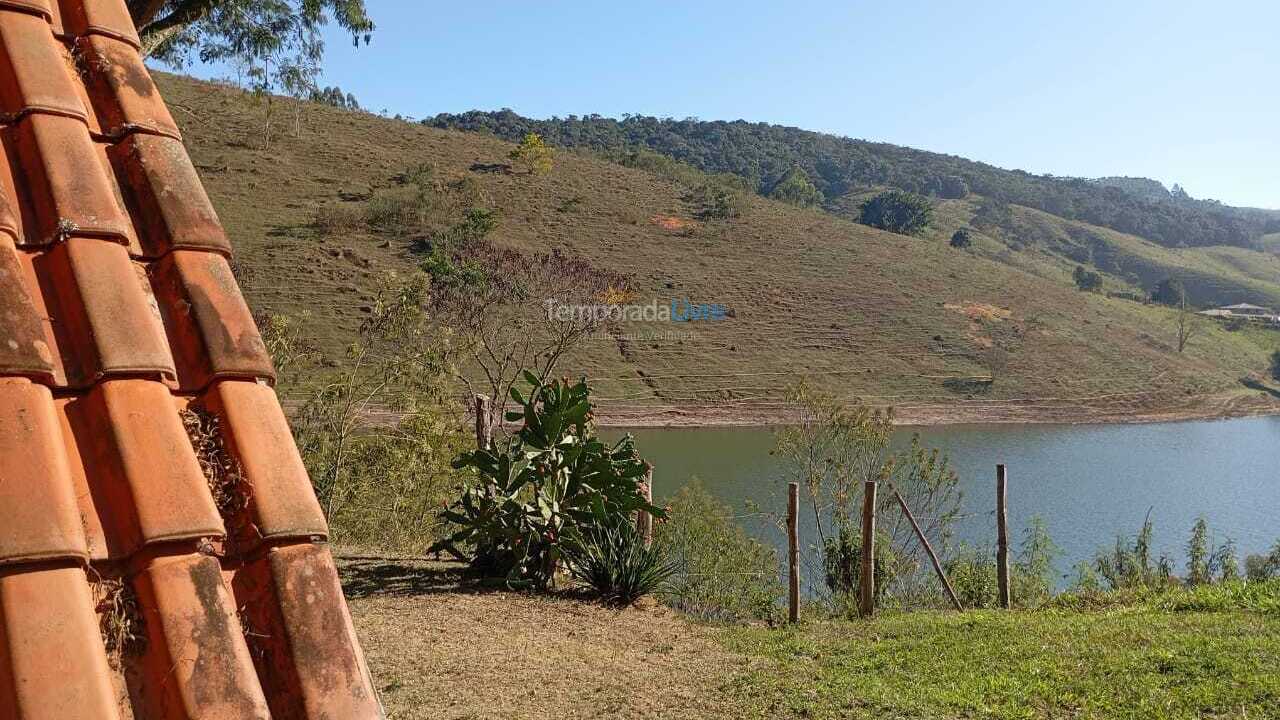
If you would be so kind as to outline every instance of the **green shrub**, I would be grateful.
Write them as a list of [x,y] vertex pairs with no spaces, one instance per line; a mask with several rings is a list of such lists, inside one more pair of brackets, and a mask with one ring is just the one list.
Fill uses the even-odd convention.
[[517,146],[509,153],[509,157],[515,165],[524,168],[529,175],[541,175],[551,171],[553,164],[553,151],[537,133],[528,132]]
[[400,421],[392,432],[366,432],[348,440],[345,465],[347,469],[342,488],[345,501],[331,505],[330,521],[335,538],[358,547],[404,553],[422,553],[447,530],[437,519],[440,507],[453,498],[458,474],[450,468],[450,458],[474,439],[458,431],[452,414],[446,415],[442,409],[437,411],[419,410]]
[[1270,358],[1270,373],[1272,378],[1276,380],[1280,380],[1280,350],[1273,352]]
[[434,288],[480,288],[488,279],[485,270],[473,261],[452,255],[440,247],[434,247],[429,254],[420,264],[420,268],[431,277]]
[[1095,557],[1092,568],[1111,590],[1142,588],[1164,589],[1170,584],[1172,577],[1172,560],[1165,555],[1157,559],[1152,557],[1153,524],[1149,513],[1142,528],[1132,541],[1122,536],[1117,537],[1113,549],[1108,552],[1099,552]]
[[862,204],[859,222],[874,227],[891,232],[907,235],[914,235],[924,230],[932,221],[932,206],[926,198],[909,192],[898,190],[891,190],[878,195]]
[[1085,269],[1082,265],[1077,265],[1073,273],[1073,279],[1078,289],[1082,291],[1090,292],[1095,291],[1101,288],[1103,283],[1102,277],[1099,273]]
[[[1012,606],[1025,608],[1038,607],[1052,599],[1054,587],[1053,562],[1059,551],[1041,518],[1036,515],[1023,532],[1023,539],[1016,558],[1010,565],[1010,593]],[[945,563],[946,571],[959,600],[965,608],[985,608],[998,606],[998,578],[994,552],[989,548],[978,550],[963,545],[955,556]]]
[[665,601],[676,609],[707,620],[726,622],[753,620],[777,620],[783,591],[778,557],[774,549],[751,538],[731,517],[731,510],[716,500],[697,480],[693,480],[674,495],[668,508],[668,519],[657,526],[655,539],[675,564],[676,569],[664,596]]
[[565,545],[566,567],[574,577],[593,588],[605,599],[627,604],[665,588],[677,569],[658,543],[647,548],[643,537],[628,517],[618,522],[587,527]]
[[1280,578],[1280,541],[1277,542],[1268,555],[1250,555],[1245,559],[1246,579],[1250,582],[1259,582],[1277,578]]
[[959,228],[952,236],[950,240],[950,247],[958,249],[966,249],[972,246],[972,236],[969,230],[965,228]]
[[981,550],[962,545],[951,559],[945,563],[945,570],[956,594],[965,609],[972,609],[992,607],[997,603],[998,589],[998,582],[993,551],[989,548]]
[[[264,326],[264,339],[282,373],[281,380],[302,391],[322,373],[325,379],[290,417],[295,439],[330,525],[330,540],[389,551],[421,553],[445,530],[436,518],[461,476],[450,468],[453,457],[473,442],[456,422],[460,412],[438,343],[429,342],[428,319],[423,307],[429,286],[428,278],[416,273],[405,282],[395,281],[383,286],[348,350],[348,362],[340,373],[329,374],[324,357],[301,341],[290,318],[275,315]],[[396,411],[400,418],[394,427],[373,427],[362,410],[374,404]]]
[[822,193],[810,180],[807,174],[796,165],[779,179],[769,191],[768,197],[783,202],[800,207],[809,207],[820,205],[825,199]]
[[1037,515],[1033,517],[1024,532],[1017,562],[1012,570],[1011,589],[1016,604],[1025,607],[1037,606],[1049,600],[1052,596],[1055,584],[1054,561],[1060,553],[1059,549],[1052,539],[1042,517]]
[[[914,435],[908,447],[893,447],[895,429],[892,412],[811,389],[803,382],[790,387],[787,397],[796,411],[797,422],[776,432],[774,453],[781,465],[780,482],[794,482],[804,488],[808,499],[805,523],[815,528],[834,527],[841,533],[823,550],[832,563],[846,564],[860,555],[860,516],[867,482],[875,481],[883,490],[876,495],[878,516],[877,555],[883,556],[877,566],[877,595],[901,605],[914,603],[919,596],[923,555],[916,534],[898,506],[897,493],[921,520],[921,529],[937,551],[946,554],[953,523],[960,509],[959,479],[943,453],[925,448]],[[854,580],[838,578],[837,585],[854,586]],[[839,606],[843,599],[838,591],[833,598]],[[853,569],[835,572],[852,577]]]
[[1274,614],[1280,614],[1280,583],[1274,580],[1258,583],[1249,583],[1234,580],[1178,589],[1151,598],[1148,603],[1157,609],[1170,612],[1206,612],[1247,611]]
[[1211,571],[1219,582],[1231,582],[1241,579],[1238,554],[1234,540],[1229,538],[1216,549],[1211,557]]
[[433,546],[431,550],[448,552],[484,574],[505,577],[511,584],[544,589],[552,580],[567,543],[578,537],[587,537],[596,527],[613,526],[639,509],[665,518],[665,512],[649,504],[639,493],[637,481],[647,470],[629,435],[610,448],[597,438],[591,422],[590,390],[584,380],[574,384],[558,381],[542,385],[531,372],[524,375],[532,387],[527,398],[513,387],[510,395],[521,410],[507,413],[507,421],[524,421],[519,431],[503,446],[463,453],[454,461],[454,468],[471,470],[475,477],[462,488],[461,496],[439,516],[459,529]]
[[[826,538],[822,550],[822,556],[825,584],[832,593],[836,612],[843,614],[856,614],[861,581],[862,540],[860,528],[844,521],[840,526],[836,535]],[[875,595],[878,602],[884,598],[886,591],[901,570],[901,564],[894,550],[890,536],[880,532],[877,537],[874,563]]]
[[416,186],[407,186],[385,189],[374,193],[365,207],[364,222],[370,228],[387,231],[399,231],[420,225],[428,215],[433,204],[431,196]]
[[364,224],[364,212],[360,208],[346,204],[326,204],[317,208],[313,222],[316,228],[322,233],[328,235],[347,233],[361,228]]
[[696,213],[701,220],[727,220],[741,216],[747,204],[742,191],[713,182],[707,182],[697,187],[690,195],[689,199],[700,207]]
[[1186,294],[1185,287],[1181,280],[1174,278],[1166,278],[1158,283],[1152,291],[1151,296],[1152,301],[1158,303],[1171,306],[1176,306],[1181,303]]
[[1192,586],[1211,582],[1212,576],[1207,522],[1202,515],[1194,525],[1187,546],[1187,580]]
[[470,208],[464,214],[462,220],[447,228],[415,240],[412,249],[416,252],[425,252],[448,251],[462,248],[484,238],[497,227],[498,220],[496,212],[485,208]]

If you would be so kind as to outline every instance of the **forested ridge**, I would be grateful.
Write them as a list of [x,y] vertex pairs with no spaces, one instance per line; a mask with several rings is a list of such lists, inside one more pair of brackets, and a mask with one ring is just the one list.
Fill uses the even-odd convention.
[[1280,212],[1228,206],[1217,202],[1192,198],[1176,186],[1171,192],[1155,181],[1139,178],[1088,179],[1051,176],[1004,169],[955,156],[764,123],[663,119],[632,114],[620,120],[593,115],[534,120],[508,110],[437,115],[422,122],[432,127],[489,133],[513,141],[533,131],[555,145],[615,153],[646,149],[672,157],[711,173],[731,173],[745,178],[765,195],[795,167],[803,170],[829,203],[847,194],[888,186],[938,198],[958,199],[977,194],[992,202],[1020,205],[1142,237],[1167,247],[1224,245],[1255,248],[1261,235],[1280,231]]

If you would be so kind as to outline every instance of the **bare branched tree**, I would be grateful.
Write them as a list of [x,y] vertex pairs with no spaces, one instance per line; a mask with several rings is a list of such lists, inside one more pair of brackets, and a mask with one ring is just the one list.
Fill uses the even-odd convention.
[[296,420],[296,432],[302,452],[308,460],[318,494],[330,518],[339,516],[354,496],[353,472],[349,466],[355,439],[370,428],[369,416],[374,410],[388,408],[396,412],[402,420],[388,432],[398,432],[411,425],[420,414],[437,412],[445,404],[447,370],[444,347],[432,333],[426,312],[429,282],[425,275],[417,275],[405,284],[389,284],[381,291],[370,316],[362,324],[357,340],[348,347],[346,360],[339,372],[328,380],[301,409]]
[[450,272],[434,274],[430,306],[434,323],[451,335],[450,342],[458,377],[471,393],[491,396],[492,427],[499,427],[509,401],[510,391],[526,369],[543,381],[551,377],[565,354],[587,336],[603,329],[610,319],[596,312],[557,312],[560,307],[602,305],[629,288],[629,279],[559,252],[527,254],[478,239],[446,251]]
[[1189,305],[1186,290],[1180,286],[1177,318],[1176,322],[1177,334],[1177,352],[1182,353],[1190,340],[1195,336],[1200,328],[1194,308]]

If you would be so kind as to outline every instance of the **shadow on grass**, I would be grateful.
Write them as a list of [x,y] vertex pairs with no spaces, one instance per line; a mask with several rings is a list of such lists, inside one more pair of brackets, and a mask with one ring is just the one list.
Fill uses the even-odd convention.
[[442,594],[492,592],[502,588],[477,580],[462,564],[366,556],[338,557],[337,563],[344,590],[348,598],[360,598],[374,596],[388,596],[401,597]]
[[506,173],[510,173],[512,169],[511,164],[499,163],[474,163],[469,168],[470,171],[483,174]]
[[1255,379],[1246,377],[1241,379],[1240,383],[1247,388],[1263,392],[1268,394],[1273,398],[1280,399],[1280,391]]
[[[514,586],[502,578],[484,577],[477,574],[465,565],[455,562],[361,555],[340,555],[335,558],[343,588],[348,599],[372,597],[410,597],[443,594],[483,594],[501,592],[531,592],[531,588]],[[569,600],[593,600],[599,597],[591,590],[565,581],[562,577],[560,587],[538,592],[547,597]]]

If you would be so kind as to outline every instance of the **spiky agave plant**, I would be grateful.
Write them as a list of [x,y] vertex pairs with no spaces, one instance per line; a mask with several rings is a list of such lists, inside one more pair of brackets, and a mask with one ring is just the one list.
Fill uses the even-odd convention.
[[642,534],[628,518],[620,521],[586,528],[564,547],[568,570],[572,576],[594,589],[605,599],[624,604],[630,604],[643,597],[662,590],[677,571],[679,566],[656,544],[647,546]]

